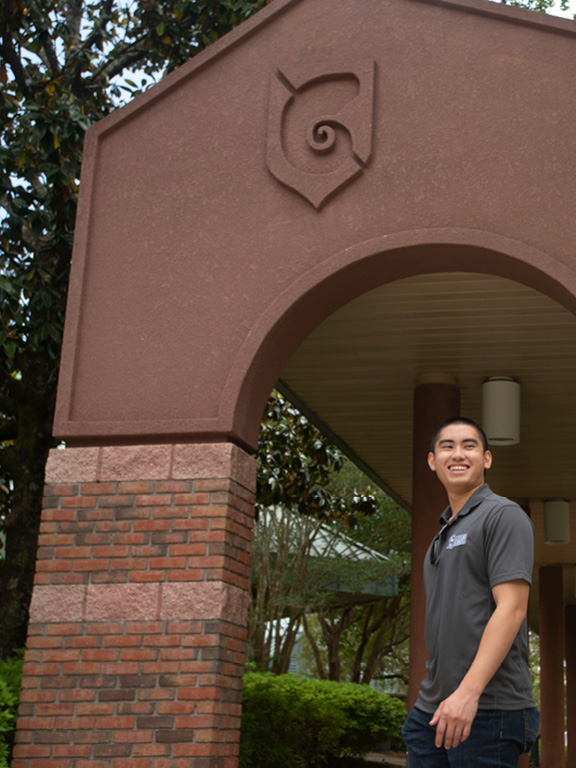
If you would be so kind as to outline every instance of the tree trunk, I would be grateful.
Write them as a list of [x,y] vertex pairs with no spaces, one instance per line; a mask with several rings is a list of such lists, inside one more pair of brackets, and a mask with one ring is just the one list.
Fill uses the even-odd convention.
[[6,539],[6,555],[4,565],[0,572],[0,601],[2,605],[2,620],[0,624],[0,657],[5,658],[11,655],[15,649],[24,647],[26,641],[29,607],[34,579],[38,537],[42,505],[45,466],[49,450],[55,444],[51,434],[55,388],[50,391],[44,391],[42,397],[37,396],[34,402],[27,401],[20,405],[18,439],[11,446],[2,450],[2,460],[14,481],[14,489],[5,523]]

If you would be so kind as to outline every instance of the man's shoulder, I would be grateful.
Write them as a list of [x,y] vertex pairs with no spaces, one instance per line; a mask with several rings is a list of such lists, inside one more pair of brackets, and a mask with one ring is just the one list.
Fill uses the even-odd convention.
[[478,496],[481,504],[488,506],[505,507],[514,507],[520,509],[522,509],[516,502],[504,496],[498,494],[493,491],[488,484],[484,484],[478,492]]
[[521,509],[517,503],[507,497],[498,494],[494,492],[489,488],[488,488],[483,500],[489,504],[500,507],[506,507],[511,506],[516,507]]
[[532,524],[529,515],[518,503],[504,496],[502,496],[494,492],[488,487],[479,506],[488,518],[511,517],[515,520],[525,521],[530,527]]

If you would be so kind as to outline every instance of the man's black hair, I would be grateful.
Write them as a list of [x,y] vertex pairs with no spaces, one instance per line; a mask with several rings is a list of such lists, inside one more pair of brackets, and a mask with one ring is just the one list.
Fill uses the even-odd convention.
[[464,424],[472,427],[477,431],[482,443],[484,452],[489,450],[487,437],[482,427],[472,420],[464,417],[453,417],[443,422],[435,431],[431,439],[430,452],[434,453],[436,444],[442,430],[449,426],[456,424]]

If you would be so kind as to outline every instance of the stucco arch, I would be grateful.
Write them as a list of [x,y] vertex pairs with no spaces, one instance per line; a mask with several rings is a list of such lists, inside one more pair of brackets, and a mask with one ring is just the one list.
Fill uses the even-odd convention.
[[[570,22],[477,0],[429,3],[412,0],[331,3],[326,0],[276,0],[261,13],[128,106],[91,128],[87,137],[54,433],[71,444],[227,440],[253,448],[257,406],[298,340],[336,304],[309,301],[310,321],[287,309],[291,299],[302,303],[315,284],[346,288],[345,259],[363,259],[376,284],[395,276],[381,276],[369,254],[404,249],[423,270],[440,268],[422,254],[427,241],[448,265],[450,256],[436,237],[471,254],[474,247],[494,254],[494,274],[503,269],[509,247],[489,244],[490,237],[509,239],[519,261],[546,271],[547,258],[558,261],[556,282],[568,284],[576,226],[572,212],[574,160],[563,148],[576,117],[573,98],[576,76],[564,63],[572,57],[576,35]],[[348,131],[349,140],[332,151],[303,139],[302,127],[324,128]],[[359,270],[341,301],[370,285]],[[265,380],[257,349],[262,343],[271,360]],[[291,113],[303,108],[305,120],[293,122]],[[235,405],[250,390],[246,408]],[[282,332],[290,317],[295,330]],[[358,84],[350,102],[349,83]],[[473,245],[486,232],[486,244]]]
[[345,304],[377,286],[414,275],[453,271],[485,273],[508,278],[531,287],[553,299],[576,316],[576,272],[560,260],[520,241],[490,232],[457,228],[440,228],[393,233],[375,238],[343,250],[307,272],[276,299],[261,316],[235,359],[223,392],[221,414],[223,421],[233,424],[231,434],[243,444],[253,448],[257,443],[261,415],[268,395],[291,356],[306,337],[323,319]]

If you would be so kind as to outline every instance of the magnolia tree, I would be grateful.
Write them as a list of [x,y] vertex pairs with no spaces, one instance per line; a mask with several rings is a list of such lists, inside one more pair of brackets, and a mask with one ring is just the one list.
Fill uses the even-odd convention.
[[0,145],[0,519],[6,538],[0,584],[3,613],[0,628],[0,653],[2,657],[24,643],[36,552],[44,468],[49,449],[54,445],[51,433],[84,138],[87,128],[165,73],[179,66],[265,4],[265,0],[132,0],[3,0],[0,7],[0,119],[3,129]]

